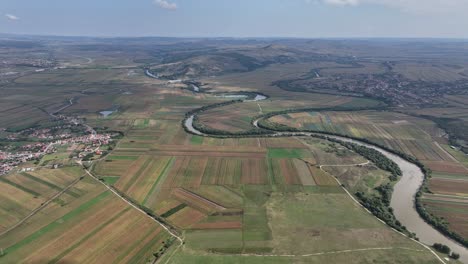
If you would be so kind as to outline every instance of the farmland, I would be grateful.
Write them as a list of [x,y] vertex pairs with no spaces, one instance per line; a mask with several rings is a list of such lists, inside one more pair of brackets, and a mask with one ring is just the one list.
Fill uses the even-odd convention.
[[[315,263],[340,261],[347,259],[347,263],[359,263],[367,259],[381,258],[386,259],[393,250],[371,250],[356,254],[353,249],[376,247],[383,244],[392,248],[392,244],[409,248],[398,254],[404,261],[409,263],[421,261],[431,263],[431,257],[425,257],[418,247],[413,247],[412,243],[406,244],[403,237],[389,230],[376,220],[368,217],[367,213],[353,203],[336,187],[312,187],[300,192],[274,193],[265,201],[266,211],[263,215],[267,220],[272,230],[264,229],[259,225],[251,229],[244,230],[243,234],[235,231],[195,231],[187,233],[187,247],[193,248],[193,250],[186,249],[174,257],[173,261],[178,264],[189,259],[202,263],[222,261],[257,263],[254,256],[249,257],[248,253],[271,251],[267,254],[283,256],[266,258],[269,263]],[[202,253],[202,251],[223,251],[230,256]],[[338,252],[346,247],[350,251],[346,253],[334,253],[322,255],[321,252]],[[237,257],[231,255],[239,251],[246,252],[247,256]],[[271,240],[260,240],[268,237]],[[337,237],[341,237],[338,244]],[[346,216],[353,215],[352,219]]]
[[[149,133],[151,128],[139,129],[137,135],[132,129],[111,154],[94,168],[94,172],[101,177],[112,174],[106,167],[125,163],[126,170],[119,171],[120,177],[113,185],[147,208],[164,217],[168,222],[185,232],[186,245],[182,251],[178,251],[171,261],[177,262],[189,257],[199,257],[201,261],[216,260],[226,254],[307,254],[318,253],[327,248],[339,237],[343,238],[343,244],[334,246],[332,252],[351,248],[360,249],[369,246],[364,244],[355,244],[352,239],[348,241],[338,234],[347,230],[350,234],[360,230],[369,242],[377,245],[389,241],[403,247],[409,246],[418,252],[423,249],[395,232],[390,230],[349,199],[336,182],[334,174],[357,190],[366,189],[371,190],[388,179],[389,174],[376,168],[357,167],[353,164],[367,162],[362,157],[323,140],[300,138],[234,138],[228,139],[204,138],[193,141],[194,135],[177,133],[181,127],[168,120],[167,125],[175,129],[174,137],[179,137],[177,141],[169,139],[161,141],[159,137],[140,137]],[[330,226],[318,220],[308,232],[298,222],[309,223],[318,214],[323,215],[323,219],[342,218],[339,214],[349,214],[356,215],[354,220],[341,226]],[[291,244],[290,240],[302,232],[307,235],[300,239],[316,246],[295,249],[285,246]],[[349,164],[351,172],[344,171],[337,172],[330,168],[317,168],[321,165]],[[296,211],[276,215],[287,209],[286,204],[301,202]],[[290,214],[294,216],[287,229],[278,223],[285,222],[284,217]],[[381,240],[374,240],[372,232],[383,233]],[[374,255],[385,255],[389,252],[374,252],[368,255],[371,259]],[[414,258],[430,260],[431,256],[421,254]],[[342,256],[337,255],[326,259],[331,261]],[[311,209],[308,215],[298,212]],[[335,235],[329,230],[339,230]],[[348,213],[344,208],[351,209]]]
[[[301,129],[334,133],[360,138],[365,138],[371,141],[413,156],[422,161],[433,173],[433,178],[429,180],[429,188],[434,194],[447,195],[462,198],[466,196],[468,188],[466,181],[468,174],[465,155],[450,145],[444,132],[431,121],[399,113],[371,111],[358,111],[354,112],[301,112],[272,117],[267,121]],[[447,206],[443,203],[432,202],[428,208],[431,213],[447,220],[451,227],[455,230],[464,230],[466,215],[455,214],[456,211],[443,209]],[[437,195],[433,199],[438,200]],[[454,213],[452,217],[449,212]],[[442,208],[437,209],[438,205]]]
[[439,145],[448,143],[444,137],[444,132],[438,128],[435,124],[430,121],[402,114],[389,112],[367,111],[359,111],[357,112],[313,112],[293,113],[282,116],[273,117],[270,121],[293,127],[309,130],[322,131],[347,135],[359,138],[366,138],[380,144],[412,155],[421,160],[436,161],[454,161],[453,157]]
[[[26,172],[15,174],[11,174],[6,177],[2,177],[1,182],[1,186],[3,191],[1,195],[3,203],[1,212],[2,218],[1,227],[1,231],[5,231],[10,226],[22,219],[34,209],[38,207],[66,187],[78,180],[82,173],[77,167],[71,167],[53,171],[43,169],[32,172]],[[82,190],[72,188],[54,202],[58,205],[67,203],[64,200],[76,198],[83,194]]]
[[[136,212],[122,201],[114,198],[112,194],[95,181],[87,177],[79,181],[71,188],[17,227],[4,234],[0,237],[0,246],[4,249],[3,263],[35,263],[44,261],[53,262],[99,262],[103,261],[124,262],[144,262],[152,257],[151,253],[159,250],[161,243],[169,239],[169,235],[158,225],[142,214]],[[54,187],[63,184],[64,175],[75,175],[85,173],[75,166],[75,168],[57,171],[50,175],[42,169],[40,173],[24,177],[29,180],[36,179],[34,183],[23,181],[18,186],[16,192],[10,194],[10,207],[14,200],[24,202],[27,195],[20,192],[25,188],[19,187],[25,185],[36,190],[41,190],[42,186]],[[18,218],[23,217],[35,207],[40,205],[28,202],[29,207],[18,211]],[[115,255],[116,250],[124,245],[128,248]],[[1,218],[9,221],[1,224],[6,226],[13,221],[3,217]],[[41,192],[39,197],[47,196],[47,192]],[[6,199],[2,198],[6,207]]]
[[[319,93],[311,93],[310,89],[292,90],[277,83],[283,80],[301,79],[296,84],[304,85],[313,72],[325,76],[375,74],[385,73],[387,68],[383,63],[362,62],[363,68],[350,66],[349,58],[322,55],[300,44],[294,47],[251,45],[224,43],[230,53],[222,53],[209,47],[220,45],[215,41],[181,44],[174,40],[134,40],[138,46],[118,40],[112,43],[91,40],[82,46],[55,44],[63,48],[54,50],[56,67],[18,76],[1,86],[0,111],[2,151],[10,151],[49,139],[16,137],[23,129],[52,128],[56,125],[55,113],[87,125],[97,133],[119,132],[119,138],[104,147],[91,146],[91,162],[72,154],[83,147],[71,144],[58,146],[56,152],[23,163],[0,179],[0,232],[10,230],[0,237],[0,246],[3,250],[2,263],[104,263],[145,263],[160,258],[160,263],[341,263],[440,263],[428,249],[391,229],[353,200],[356,192],[375,197],[382,196],[377,188],[391,183],[391,175],[363,157],[338,144],[323,139],[307,137],[208,137],[187,133],[181,124],[187,112],[202,107],[232,100],[218,95],[238,91],[263,93],[269,96],[266,100],[241,102],[207,110],[197,115],[200,124],[212,129],[231,132],[242,132],[252,129],[252,119],[261,114],[290,109],[324,108],[328,111],[298,112],[271,117],[269,122],[307,130],[317,130],[361,137],[417,157],[434,172],[428,186],[433,194],[425,193],[422,199],[429,212],[444,217],[458,233],[466,235],[466,180],[468,160],[457,147],[452,148],[444,131],[432,121],[419,115],[427,114],[423,108],[402,107],[398,109],[347,111],[330,111],[331,108],[383,108],[389,106],[377,97],[346,92],[327,91],[322,86]],[[429,79],[440,80],[444,74],[450,74],[453,82],[460,81],[461,76],[450,71],[450,67],[436,66],[415,70],[416,65],[405,62],[394,69],[410,80]],[[453,118],[464,117],[465,97],[447,95],[443,100],[458,105],[459,109],[439,108]],[[174,78],[199,82],[202,92],[191,91],[185,82],[168,82]],[[211,59],[200,61],[190,56],[204,57],[204,52],[214,52],[213,57],[228,64],[218,64]],[[180,247],[174,236],[163,229],[160,222],[176,232],[186,244]],[[146,68],[162,75],[167,79],[145,77]],[[100,115],[105,110],[114,112],[108,116]],[[216,67],[208,67],[203,63],[216,63]],[[190,54],[192,44],[196,49],[195,55]]]

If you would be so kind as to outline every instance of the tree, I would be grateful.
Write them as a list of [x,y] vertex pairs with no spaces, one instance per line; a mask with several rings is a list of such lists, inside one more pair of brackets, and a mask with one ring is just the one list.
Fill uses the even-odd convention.
[[436,250],[440,252],[445,254],[449,254],[451,250],[450,249],[449,247],[443,244],[438,243],[434,243],[433,246]]
[[457,260],[461,257],[460,256],[458,253],[452,252],[450,256],[450,258],[455,259],[453,260]]

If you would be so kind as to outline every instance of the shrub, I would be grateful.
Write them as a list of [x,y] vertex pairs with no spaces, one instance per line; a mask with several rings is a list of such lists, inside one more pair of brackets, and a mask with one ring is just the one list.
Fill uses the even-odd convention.
[[434,243],[433,246],[433,248],[440,252],[440,253],[449,254],[451,250],[450,249],[449,247],[443,244],[438,243]]
[[458,253],[452,252],[450,256],[450,258],[455,259],[453,260],[457,260],[461,257],[460,256]]

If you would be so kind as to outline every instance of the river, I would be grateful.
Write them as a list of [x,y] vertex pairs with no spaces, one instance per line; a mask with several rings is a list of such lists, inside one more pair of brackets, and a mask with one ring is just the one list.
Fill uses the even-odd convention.
[[149,77],[156,79],[159,79],[158,76],[157,76],[153,74],[147,69],[146,71],[145,69],[145,74]]
[[[402,158],[379,147],[356,140],[343,137],[326,135],[329,137],[347,142],[350,142],[377,150],[388,158],[395,162],[401,168],[402,174],[399,180],[395,185],[390,205],[393,209],[395,217],[406,227],[408,231],[415,233],[420,242],[430,246],[436,243],[441,243],[450,247],[452,251],[460,254],[460,261],[464,263],[468,263],[468,249],[442,234],[422,219],[416,210],[415,205],[415,196],[423,182],[424,178],[424,174],[418,166]],[[187,130],[195,134],[205,136],[210,136],[199,131],[193,127],[193,120],[195,115],[192,115],[183,123]],[[275,132],[273,136],[312,136],[317,133],[297,132],[291,133],[281,132]],[[258,120],[254,120],[253,125],[258,127]]]
[[421,242],[429,246],[435,243],[441,243],[450,247],[452,251],[460,254],[460,260],[464,263],[468,263],[468,249],[442,234],[422,219],[416,210],[415,205],[415,196],[423,182],[424,178],[424,174],[418,166],[392,153],[373,145],[367,144],[363,142],[342,137],[330,136],[330,137],[345,141],[351,142],[371,148],[375,149],[396,163],[400,168],[402,172],[402,175],[399,181],[395,184],[390,205],[393,208],[395,217],[411,232],[415,233],[419,240]]
[[204,134],[193,127],[193,122],[195,115],[192,115],[184,121],[184,125],[186,129],[194,134],[199,135],[206,135]]
[[[464,263],[468,264],[468,249],[451,239],[445,236],[422,219],[416,210],[415,205],[415,196],[424,180],[424,174],[418,166],[396,155],[374,145],[368,144],[360,141],[338,136],[328,136],[328,137],[372,148],[378,151],[396,163],[400,168],[402,172],[401,178],[395,185],[390,205],[393,209],[394,214],[397,220],[411,232],[416,234],[419,239],[419,241],[431,247],[435,243],[441,243],[450,247],[452,251],[460,254],[460,261]],[[184,125],[187,130],[194,134],[204,136],[210,136],[199,131],[193,127],[194,114],[185,120]],[[311,136],[315,134],[302,132],[290,133],[277,132],[273,135],[280,136]],[[244,100],[247,101],[259,101],[267,99],[266,95],[256,94],[253,100]],[[258,119],[253,122],[254,127],[258,127]],[[157,78],[157,77],[147,72],[148,77]],[[242,94],[230,96],[240,96]]]

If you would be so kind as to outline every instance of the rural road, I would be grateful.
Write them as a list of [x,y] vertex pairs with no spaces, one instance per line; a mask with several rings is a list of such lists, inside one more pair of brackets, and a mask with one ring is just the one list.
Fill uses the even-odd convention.
[[51,202],[60,196],[71,188],[81,180],[81,176],[74,181],[59,192],[51,197],[46,201],[44,202],[25,217],[12,226],[7,229],[1,233],[0,232],[0,237],[10,232],[22,224],[35,215],[41,210],[48,206]]
[[370,161],[365,161],[367,162],[352,164],[329,164],[319,165],[320,169],[322,169],[322,167],[350,167],[361,166],[365,166],[370,164]]
[[[436,243],[441,243],[450,247],[452,251],[460,254],[460,260],[464,263],[468,263],[468,249],[464,247],[455,241],[447,237],[426,222],[420,216],[415,207],[415,196],[423,182],[425,176],[418,166],[396,155],[376,146],[356,140],[343,137],[326,135],[329,138],[335,139],[346,142],[350,142],[377,150],[385,156],[396,163],[402,171],[402,176],[395,186],[390,205],[393,208],[396,219],[400,221],[409,231],[415,233],[421,242],[430,246]],[[188,132],[202,136],[213,136],[197,130],[193,125],[193,120],[196,114],[192,114],[183,124]],[[308,136],[321,135],[320,133],[298,132],[280,132],[272,130],[273,134],[271,136],[275,137],[296,136]],[[253,121],[253,126],[258,127],[259,119]],[[253,137],[258,137],[258,135],[250,135]],[[430,248],[426,247],[427,248],[433,252]]]
[[178,240],[183,244],[183,238],[174,233],[174,232],[163,223],[152,217],[130,201],[124,197],[116,191],[110,186],[100,180],[87,169],[84,167],[81,161],[76,162],[82,166],[87,175],[88,175],[95,180],[106,187],[106,188],[121,199],[126,203],[152,220],[157,223],[164,229],[172,236]]
[[[168,227],[166,225],[155,218],[149,215],[137,206],[132,202],[124,197],[116,191],[110,186],[100,180],[87,169],[83,166],[81,159],[80,161],[76,162],[81,166],[82,166],[87,175],[88,175],[96,181],[103,185],[110,191],[115,195],[121,199],[126,203],[158,224],[173,237],[179,241],[180,242],[176,249],[174,249],[170,255],[168,257],[165,263],[165,264],[168,263],[173,256],[176,252],[178,250],[182,247],[184,246],[185,242],[184,243],[184,238],[180,236],[175,233]],[[156,258],[154,263],[155,263],[159,260],[157,259]]]
[[[423,183],[425,176],[418,166],[400,157],[377,146],[356,140],[338,136],[333,136],[325,134],[328,138],[335,139],[346,142],[351,142],[363,146],[371,148],[378,151],[398,165],[402,171],[402,175],[400,179],[394,187],[394,189],[390,205],[393,208],[396,219],[411,232],[415,233],[419,241],[413,240],[424,246],[430,251],[443,263],[446,263],[429,247],[436,243],[441,243],[450,247],[452,251],[460,254],[460,261],[468,264],[468,249],[444,235],[427,223],[420,216],[415,207],[415,200],[416,194]],[[192,114],[182,123],[186,130],[196,135],[209,137],[214,135],[204,133],[198,130],[192,125],[196,114]],[[324,135],[319,133],[299,132],[280,132],[272,130],[271,136],[275,137],[298,136],[305,136]],[[258,101],[268,99],[265,95],[258,94],[253,101]],[[259,119],[253,121],[253,125],[258,128]],[[157,78],[156,76],[152,76],[146,73],[148,77]],[[250,135],[253,137],[258,137],[258,135]]]

